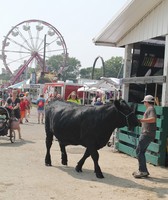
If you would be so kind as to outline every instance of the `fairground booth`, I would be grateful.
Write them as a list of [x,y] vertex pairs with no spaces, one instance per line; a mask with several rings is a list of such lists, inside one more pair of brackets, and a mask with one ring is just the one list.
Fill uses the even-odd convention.
[[[157,114],[157,132],[155,140],[148,148],[146,155],[148,162],[154,165],[168,166],[168,90],[168,16],[168,11],[167,13],[168,4],[168,0],[130,0],[105,27],[98,36],[93,39],[95,45],[114,47],[125,48],[124,65],[124,70],[122,84],[122,97],[129,102],[137,103],[136,112],[138,118],[142,118],[145,108],[141,102],[145,95],[152,94],[155,98],[155,106]],[[130,132],[125,128],[120,129],[117,133],[117,137],[118,141],[116,145],[117,149],[120,151],[135,157],[135,149],[137,145],[140,132],[140,127],[136,127],[134,132]]]

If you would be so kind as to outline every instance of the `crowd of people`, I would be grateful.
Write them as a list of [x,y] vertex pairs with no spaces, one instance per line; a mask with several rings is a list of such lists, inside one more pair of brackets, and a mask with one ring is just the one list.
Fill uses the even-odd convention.
[[22,139],[21,135],[20,124],[22,124],[24,119],[25,119],[25,122],[28,122],[28,118],[30,114],[31,104],[31,100],[29,96],[29,92],[23,93],[18,94],[18,90],[12,90],[12,92],[8,94],[9,93],[5,92],[6,96],[6,99],[3,99],[1,107],[2,106],[3,106],[9,109],[8,110],[13,121],[11,123],[11,127],[9,128],[13,129],[18,130],[19,138],[20,139]]
[[[10,128],[15,129],[13,130],[18,130],[19,139],[22,139],[21,132],[20,124],[26,123],[29,122],[30,111],[32,106],[31,99],[30,95],[28,91],[24,93],[25,92],[20,92],[16,89],[14,89],[10,92],[9,92],[5,90],[4,92],[0,92],[1,106],[8,108],[8,110],[13,121]],[[45,109],[45,105],[52,101],[57,100],[62,100],[62,98],[60,94],[58,93],[54,95],[50,95],[48,99],[45,99],[43,94],[40,94],[39,97],[36,102],[37,112],[37,123],[40,124],[44,124]],[[77,95],[78,94],[74,91],[68,96],[67,101],[76,103],[81,104],[81,102]]]

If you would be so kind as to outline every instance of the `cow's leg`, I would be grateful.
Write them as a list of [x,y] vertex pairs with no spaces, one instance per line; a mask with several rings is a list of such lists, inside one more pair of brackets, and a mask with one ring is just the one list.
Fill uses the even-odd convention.
[[53,134],[51,133],[49,134],[47,134],[46,139],[46,146],[47,150],[45,160],[45,165],[47,166],[51,166],[51,160],[50,149],[52,145],[53,138]]
[[89,150],[88,152],[87,148],[83,156],[79,162],[78,163],[75,169],[77,172],[82,172],[82,167],[85,161],[90,155]]
[[59,143],[59,144],[61,152],[61,157],[62,163],[63,165],[67,165],[67,161],[68,163],[67,159],[67,155],[65,147],[65,145],[60,142]]
[[51,160],[50,149],[52,145],[53,138],[53,134],[50,130],[50,124],[49,115],[46,115],[45,124],[46,138],[46,148],[47,150],[45,160],[45,165],[47,166],[51,166]]
[[101,169],[98,163],[99,158],[99,154],[97,150],[92,148],[92,150],[90,150],[90,153],[94,163],[94,167],[97,179],[98,178],[104,178],[103,173],[102,175]]

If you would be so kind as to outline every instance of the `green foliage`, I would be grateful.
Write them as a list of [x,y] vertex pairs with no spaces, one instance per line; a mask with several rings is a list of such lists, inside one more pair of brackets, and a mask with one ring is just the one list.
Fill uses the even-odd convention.
[[[92,75],[92,67],[87,68],[83,68],[80,70],[81,65],[80,62],[80,61],[73,57],[68,57],[67,60],[66,65],[63,70],[61,74],[59,74],[60,69],[62,68],[63,62],[63,58],[61,55],[58,55],[50,57],[46,62],[50,72],[56,72],[58,77],[59,77],[64,81],[68,80],[72,80],[75,82],[79,76],[79,74],[81,78],[84,78],[91,79]],[[110,57],[112,58],[106,61],[105,62],[105,76],[108,77],[116,77],[121,78],[123,73],[122,68],[122,62],[123,58],[121,57]],[[103,76],[103,71],[102,67],[100,68],[96,68],[95,66],[94,73],[94,79],[101,79],[99,78]]]
[[51,82],[49,78],[47,77],[40,77],[38,80],[39,85],[40,84],[49,83]]
[[10,74],[9,73],[5,74],[7,73],[4,74],[3,72],[1,75],[0,73],[0,80],[2,80],[6,81],[10,80]]
[[108,77],[116,77],[121,78],[123,74],[123,68],[122,64],[123,58],[121,57],[112,57],[112,58],[106,61],[105,64],[105,76]]
[[62,66],[63,64],[63,57],[60,55],[53,55],[55,56],[51,56],[46,62],[47,67],[48,65],[49,71],[51,71],[58,72]]
[[91,79],[92,75],[92,68],[91,67],[89,68],[84,68],[80,70],[80,77],[82,78]]
[[[70,80],[76,81],[76,80],[79,75],[79,69],[81,66],[80,61],[75,58],[71,57],[72,58],[68,57],[66,62],[66,66],[64,66],[64,68],[61,74],[61,78],[63,81]],[[53,56],[48,59],[50,60],[47,60],[47,65],[50,72],[56,72],[58,76],[60,76],[59,72],[63,66],[62,67],[63,63],[62,65],[63,62],[63,59],[61,55],[56,55],[58,56]]]
[[67,62],[67,66],[64,70],[62,74],[62,78],[64,81],[67,80],[73,80],[75,82],[79,76],[79,69],[81,66],[80,61],[73,57],[69,58],[71,57],[68,57]]
[[[106,61],[105,62],[105,77],[116,77],[121,78],[123,74],[122,63],[123,58],[121,57],[112,57],[112,58]],[[93,68],[91,67],[89,68],[81,69],[80,72],[80,77],[83,78],[91,79],[92,75],[92,70]],[[99,78],[103,76],[103,66],[100,68],[95,68],[94,71],[94,79],[101,79]]]

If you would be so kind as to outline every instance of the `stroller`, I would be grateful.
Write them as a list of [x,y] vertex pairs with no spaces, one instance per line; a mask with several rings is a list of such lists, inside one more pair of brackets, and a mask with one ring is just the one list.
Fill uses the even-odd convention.
[[11,119],[10,110],[7,108],[0,106],[0,136],[5,136],[9,137],[9,138],[12,144],[15,140],[15,131],[10,128],[11,123]]

